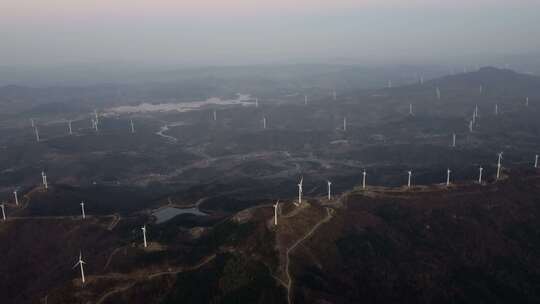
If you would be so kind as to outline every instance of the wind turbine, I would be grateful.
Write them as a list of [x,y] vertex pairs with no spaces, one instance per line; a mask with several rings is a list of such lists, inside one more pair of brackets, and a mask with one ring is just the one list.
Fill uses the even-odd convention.
[[480,184],[482,184],[482,177],[483,169],[480,165],[479,171],[479,175],[478,182]]
[[471,134],[473,131],[473,125],[474,123],[472,119],[469,123],[469,130]]
[[134,124],[133,120],[131,118],[130,120],[130,125],[131,133],[133,134],[135,133]]
[[529,97],[526,97],[525,106],[528,107],[529,105]]
[[84,201],[83,201],[80,203],[82,215],[82,219],[85,219],[86,218],[84,204],[85,206]]
[[343,131],[347,131],[347,119],[345,116],[343,119]]
[[407,187],[410,188],[411,188],[411,183],[412,171],[408,171],[408,182]]
[[267,118],[265,117],[264,116],[262,121],[263,123],[263,129],[266,129],[267,127]]
[[34,129],[35,125],[34,119],[30,119],[32,129],[33,127]]
[[36,125],[34,128],[35,138],[36,136],[36,142],[40,142],[39,130],[38,129]]
[[472,123],[475,124],[476,122],[476,111],[477,110],[473,111],[472,119]]
[[499,109],[498,104],[495,104],[495,115],[498,115],[499,113]]
[[82,253],[80,250],[80,253],[78,261],[73,267],[73,268],[77,268],[75,267],[80,266],[81,278],[82,284],[86,283],[85,282],[84,268],[83,265],[87,263],[83,261],[82,257]]
[[412,116],[414,115],[413,111],[413,107],[412,102],[409,106],[409,115]]
[[273,205],[274,209],[274,225],[277,226],[278,224],[277,219],[278,215],[279,201],[279,199],[276,203],[276,204]]
[[213,112],[213,120],[216,121],[217,121],[217,113],[215,109]]
[[483,93],[483,85],[480,85],[479,90],[480,95],[484,94]]
[[450,177],[451,171],[448,167],[447,172],[446,186],[449,186],[450,184]]
[[367,176],[366,170],[363,170],[363,179],[362,186],[364,190],[366,187],[366,174]]
[[331,187],[332,183],[331,181],[327,181],[327,189],[328,193],[327,197],[328,195],[328,200],[331,200]]
[[96,125],[99,124],[99,115],[97,110],[95,108],[94,113],[96,124]]
[[436,89],[436,91],[437,99],[440,100],[441,98],[441,92],[438,86]]
[[297,186],[298,186],[298,204],[299,206],[302,202],[303,186],[303,177],[301,177],[301,179]]
[[453,133],[452,146],[452,147],[456,147],[456,135],[457,134]]
[[42,176],[42,183],[43,185],[45,190],[49,189],[48,188],[47,176],[46,175],[44,171],[43,170],[41,174]]
[[257,97],[255,100],[255,105],[257,109],[259,106],[259,101]]
[[14,196],[14,200],[17,207],[19,204],[17,190],[16,190],[14,191],[13,192]]
[[501,167],[502,164],[501,163],[503,152],[500,152],[498,155],[497,172],[496,180],[497,178],[497,181],[500,177]]
[[538,163],[539,157],[538,153],[535,157],[534,168],[538,168]]
[[72,121],[70,120],[69,119],[68,124],[69,135],[72,135]]
[[3,221],[6,221],[5,206],[3,202],[1,205],[0,203],[0,205],[2,212]]
[[476,103],[474,114],[474,116],[478,118],[479,117],[478,112],[478,106]]
[[308,97],[306,94],[304,97],[304,104],[307,105],[308,105]]
[[144,245],[145,249],[147,246],[146,229],[146,226],[143,226],[141,229],[143,233],[143,237]]

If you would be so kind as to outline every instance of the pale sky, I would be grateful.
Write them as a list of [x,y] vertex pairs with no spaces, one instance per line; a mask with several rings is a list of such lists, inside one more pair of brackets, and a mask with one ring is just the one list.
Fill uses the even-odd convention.
[[266,0],[25,0],[0,0],[0,65],[64,64],[102,62],[122,62],[148,64],[239,64],[323,61],[335,58],[346,58],[366,62],[416,62],[424,60],[437,60],[447,57],[476,54],[532,53],[540,51],[540,1],[534,0]]

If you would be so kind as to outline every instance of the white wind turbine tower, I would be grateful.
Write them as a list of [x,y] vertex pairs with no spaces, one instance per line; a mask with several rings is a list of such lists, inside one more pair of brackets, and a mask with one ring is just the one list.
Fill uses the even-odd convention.
[[496,179],[499,180],[500,176],[501,168],[502,164],[501,163],[503,152],[500,152],[498,155],[497,172]]
[[478,112],[478,106],[476,103],[475,108],[474,115],[477,119],[479,117]]
[[452,146],[452,147],[456,147],[456,133],[453,133]]
[[134,124],[133,120],[131,118],[130,120],[130,125],[131,133],[133,134],[135,133]]
[[3,202],[1,205],[0,203],[0,207],[2,211],[3,222],[4,221],[6,221],[5,206]]
[[482,179],[483,169],[480,165],[479,171],[479,175],[478,182],[480,184],[482,184]]
[[436,91],[437,99],[440,100],[441,98],[441,92],[438,86],[436,89]]
[[34,119],[30,119],[32,129],[33,127],[34,129],[35,125]]
[[529,97],[526,97],[525,106],[528,107],[529,105]]
[[264,116],[262,121],[263,123],[263,129],[266,129],[267,127],[267,118],[265,117]]
[[303,186],[303,176],[300,181],[297,185],[298,189],[298,204],[299,206],[302,202]]
[[143,238],[144,246],[146,249],[147,245],[146,230],[146,226],[143,226],[141,229],[143,233]]
[[70,119],[68,122],[68,127],[69,135],[72,135],[72,122]]
[[82,219],[85,219],[86,218],[84,205],[85,205],[83,200],[80,204],[81,207]]
[[475,124],[476,122],[476,111],[477,110],[473,111],[472,119],[472,123]]
[[446,186],[449,186],[450,184],[450,177],[451,171],[448,167],[447,172]]
[[41,174],[42,176],[42,183],[43,185],[45,190],[49,189],[48,188],[47,176],[46,175],[44,171],[43,170]]
[[77,268],[75,267],[80,266],[81,277],[81,281],[83,285],[85,282],[84,268],[83,265],[86,264],[83,260],[82,257],[82,253],[80,250],[80,253],[78,261],[73,267],[73,268]]
[[19,205],[18,194],[16,189],[15,191],[13,191],[14,196],[14,200],[17,207]]
[[345,116],[343,119],[343,131],[347,131],[347,119]]
[[471,134],[473,131],[473,126],[474,122],[472,119],[469,123],[469,130]]
[[484,94],[483,93],[483,85],[480,85],[479,90],[480,95]]
[[304,104],[307,105],[308,105],[308,97],[306,94],[304,97]]
[[534,168],[538,168],[538,163],[539,157],[538,153],[535,157]]
[[94,114],[96,123],[96,125],[99,124],[99,115],[97,110],[94,110]]
[[332,183],[331,181],[327,181],[327,192],[328,192],[327,194],[328,200],[331,200],[331,187]]
[[35,138],[36,136],[36,142],[40,142],[39,130],[38,129],[36,125],[34,128]]
[[409,106],[409,115],[412,116],[414,115],[413,111],[413,107],[412,102]]
[[411,188],[411,183],[412,171],[408,171],[408,180],[407,187],[410,188]]
[[362,186],[364,190],[366,187],[366,174],[367,176],[366,170],[363,170],[363,177]]
[[215,109],[213,112],[213,120],[216,121],[217,121],[217,112]]
[[498,104],[495,104],[495,115],[498,115],[499,113],[499,109]]
[[274,209],[274,225],[277,226],[278,224],[277,219],[278,215],[279,201],[279,199],[276,203],[276,204],[273,205]]

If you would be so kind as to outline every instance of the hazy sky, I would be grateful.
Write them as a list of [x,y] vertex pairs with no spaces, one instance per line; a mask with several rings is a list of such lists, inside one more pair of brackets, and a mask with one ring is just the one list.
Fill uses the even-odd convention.
[[202,64],[237,64],[321,61],[343,58],[365,62],[406,62],[482,53],[492,54],[534,52],[540,50],[540,0],[265,0],[0,0],[0,65],[33,64],[61,64],[103,62]]

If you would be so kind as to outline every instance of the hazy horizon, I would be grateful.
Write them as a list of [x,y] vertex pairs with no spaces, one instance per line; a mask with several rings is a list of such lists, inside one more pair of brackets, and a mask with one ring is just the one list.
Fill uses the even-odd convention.
[[380,64],[386,63],[447,62],[462,58],[515,54],[536,54],[540,48],[540,27],[537,20],[540,2],[528,0],[516,1],[484,0],[471,3],[464,1],[445,2],[424,0],[406,1],[393,0],[380,4],[375,1],[297,1],[292,4],[284,0],[260,1],[233,0],[226,3],[214,0],[188,1],[102,1],[52,1],[22,0],[0,4],[0,37],[4,43],[0,51],[0,66],[14,66],[87,64],[104,62],[135,63],[142,65],[239,65],[248,64],[345,62]]

